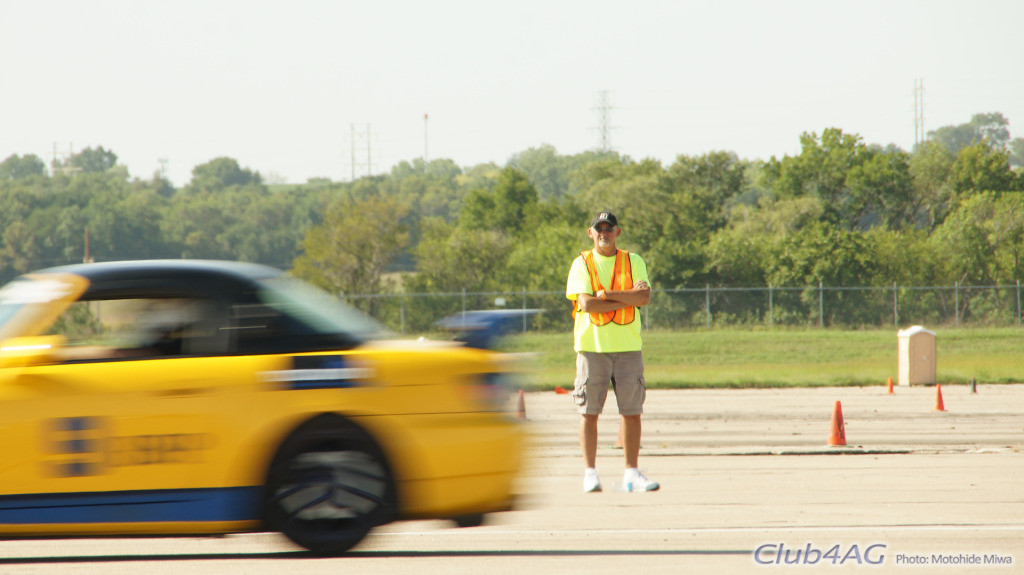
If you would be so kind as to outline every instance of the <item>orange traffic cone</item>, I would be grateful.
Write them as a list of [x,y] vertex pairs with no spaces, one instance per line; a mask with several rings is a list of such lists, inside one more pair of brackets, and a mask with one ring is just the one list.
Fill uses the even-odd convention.
[[524,393],[521,388],[518,392],[518,406],[516,416],[517,419],[522,420],[526,420],[525,404]]
[[893,382],[892,378],[890,377],[889,376],[887,383],[887,392],[888,394],[892,394],[894,393]]
[[568,390],[565,389],[559,386],[555,386],[554,390],[556,394],[569,394]]
[[846,446],[845,429],[841,405],[840,401],[835,401],[831,422],[831,430],[828,444],[831,446]]
[[946,411],[943,400],[941,390],[941,385],[936,384],[936,402],[935,406],[933,410],[942,412]]
[[621,422],[620,422],[617,441],[614,448],[619,449],[623,448],[624,445],[623,440],[623,428]]

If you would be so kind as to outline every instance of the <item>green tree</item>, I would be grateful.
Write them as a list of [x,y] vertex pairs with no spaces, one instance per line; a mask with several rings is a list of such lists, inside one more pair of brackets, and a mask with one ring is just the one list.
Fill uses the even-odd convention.
[[[953,211],[931,237],[938,265],[942,271],[944,281],[947,285],[955,282],[962,286],[1014,285],[1024,269],[1021,262],[1024,251],[1024,197],[1017,193],[980,192],[967,197],[959,207]],[[1016,318],[1018,303],[1015,290],[1004,292],[989,290],[973,293],[960,291],[958,315],[963,319],[1004,322]]]
[[87,148],[78,153],[71,156],[65,165],[86,173],[95,173],[107,171],[117,165],[117,155],[101,146],[94,148]]
[[972,116],[971,123],[976,129],[981,141],[986,142],[992,149],[1001,150],[1005,149],[1010,139],[1009,128],[1009,121],[1004,115],[998,112],[992,113],[983,113]]
[[765,166],[766,179],[779,198],[815,197],[821,200],[826,209],[825,220],[849,230],[864,230],[876,225],[898,228],[917,221],[923,208],[922,201],[915,193],[909,155],[895,148],[885,149],[867,146],[859,136],[845,133],[835,128],[824,130],[820,139],[813,132],[801,135],[801,155],[779,159],[772,158]]
[[992,150],[980,143],[962,149],[951,167],[949,179],[953,191],[959,200],[970,194],[982,191],[1010,191],[1018,189],[1018,177],[1009,167],[1007,152],[1002,150]]
[[0,181],[9,180],[16,180],[36,176],[44,176],[46,172],[45,164],[38,156],[31,154],[19,156],[12,154],[0,164]]
[[924,205],[922,199],[914,193],[913,179],[910,168],[910,156],[902,151],[897,150],[874,154],[859,165],[852,167],[847,175],[847,184],[851,193],[861,208],[856,220],[865,223],[875,221],[890,229],[898,229],[916,222]]
[[152,179],[148,183],[148,188],[151,189],[160,196],[164,198],[169,198],[173,196],[176,191],[171,182],[159,171],[153,173]]
[[1010,141],[1009,122],[1000,112],[975,114],[968,123],[951,126],[944,126],[928,133],[930,139],[944,145],[952,154],[957,154],[965,148],[978,144],[982,144],[992,150],[1004,150]]
[[416,252],[417,274],[406,282],[411,291],[440,292],[455,292],[465,289],[469,291],[482,291],[507,288],[502,282],[503,274],[508,256],[509,236],[500,230],[473,229],[449,225],[437,219],[423,220],[422,238]]
[[408,223],[414,228],[420,217],[439,217],[451,222],[458,212],[464,193],[456,183],[463,172],[451,160],[441,159],[427,163],[419,158],[410,163],[404,161],[392,168],[390,178],[378,182],[378,188],[395,197],[403,204],[408,206],[412,217]]
[[513,168],[506,168],[500,172],[492,190],[477,189],[470,192],[465,198],[458,220],[459,226],[471,230],[505,231],[513,235],[518,234],[527,224],[526,220],[535,208],[538,202],[537,191],[522,172]]
[[576,173],[589,163],[615,160],[618,156],[611,152],[589,151],[570,156],[559,155],[553,146],[546,143],[536,148],[530,148],[511,157],[505,167],[518,169],[524,173],[537,190],[539,199],[545,201],[550,200],[559,201],[578,192],[578,188],[573,184]]
[[830,290],[828,305],[822,305],[826,317],[819,317],[818,306],[812,305],[823,297],[817,288],[819,284],[833,288],[872,286],[879,269],[877,257],[872,246],[861,232],[847,230],[821,222],[815,222],[786,237],[783,241],[780,250],[768,264],[768,277],[774,286],[806,287],[800,295],[807,311],[805,321],[809,323],[816,319],[826,325],[848,325],[875,324],[890,311],[884,306],[872,301],[867,293],[859,290]]
[[558,199],[565,195],[568,190],[569,171],[563,157],[558,155],[554,147],[547,143],[537,148],[530,148],[525,151],[513,155],[507,164],[508,167],[517,169],[524,173],[537,190],[539,198],[550,199]]
[[160,227],[165,238],[176,257],[206,259],[235,259],[232,248],[226,240],[225,232],[235,224],[245,209],[256,197],[255,191],[243,192],[238,190],[214,194],[179,194],[172,198],[168,207],[164,212]]
[[694,157],[680,155],[668,169],[666,183],[673,192],[689,195],[696,204],[696,208],[708,218],[708,227],[713,230],[722,226],[725,222],[727,209],[745,192],[747,164],[739,160],[734,152],[717,151]]
[[407,245],[409,237],[408,230],[401,222],[407,208],[388,198],[369,197],[361,200],[342,200],[330,207],[322,223],[311,227],[302,243],[303,253],[294,260],[293,274],[333,293],[364,294],[378,293],[381,289],[383,274],[390,264]]
[[841,225],[847,229],[863,228],[866,223],[862,220],[870,210],[871,203],[878,201],[870,195],[876,190],[851,187],[848,178],[852,170],[861,166],[877,153],[868,148],[859,136],[845,133],[836,128],[829,128],[824,130],[820,138],[814,133],[804,133],[801,137],[801,155],[777,160],[773,157],[765,167],[768,182],[780,199],[808,196],[819,198],[826,208],[825,216],[830,222]]
[[81,216],[72,221],[73,213],[68,215],[70,224],[65,234],[69,258],[84,254],[85,250],[83,245],[85,228],[88,228],[90,242],[89,256],[96,261],[169,257],[175,255],[168,247],[160,232],[160,222],[167,201],[154,190],[144,186],[132,187],[123,175],[114,170],[103,174],[83,174],[73,179],[72,190],[81,183],[84,204],[73,211],[80,210]]
[[974,144],[979,140],[979,136],[975,127],[968,123],[954,126],[944,126],[934,131],[928,132],[929,140],[936,142],[945,147],[951,153],[955,155],[965,148]]
[[1020,169],[1024,168],[1024,138],[1015,138],[1008,144],[1009,156],[1009,162],[1011,166]]
[[254,185],[262,188],[262,180],[258,172],[254,172],[248,169],[241,168],[237,161],[231,158],[221,157],[195,167],[192,172],[192,179],[185,189],[191,192],[214,192],[234,187],[242,187]]
[[952,206],[954,194],[953,189],[949,182],[949,176],[956,156],[944,146],[936,142],[926,142],[917,147],[910,159],[909,166],[914,194],[920,206],[919,215],[919,223],[929,230],[942,223]]
[[241,208],[240,217],[230,222],[220,237],[224,245],[231,249],[231,258],[241,261],[258,262],[282,268],[289,268],[298,255],[300,246],[311,223],[299,208],[301,200],[295,193],[283,192],[277,192],[255,196]]
[[42,253],[35,236],[27,225],[22,222],[15,222],[4,230],[2,236],[2,245],[0,245],[0,273],[8,280],[15,275],[28,272],[38,267],[38,259]]
[[819,222],[825,209],[819,198],[804,197],[784,200],[772,200],[764,197],[758,206],[740,205],[734,206],[730,211],[727,225],[713,234],[707,244],[708,266],[716,283],[724,285],[751,286],[763,286],[774,280],[769,275],[769,265],[779,252],[783,251],[782,243],[805,227]]
[[946,283],[958,283],[972,285],[995,285],[1014,282],[1021,277],[1024,267],[1021,262],[1024,246],[1024,196],[1013,193],[980,192],[967,197],[963,202],[934,233],[932,238],[943,269]]
[[492,189],[503,167],[491,162],[468,167],[463,174],[457,177],[456,184],[460,190],[484,189],[488,190]]
[[864,233],[864,238],[871,247],[877,266],[877,277],[873,280],[872,285],[879,286],[887,286],[895,282],[900,285],[913,286],[926,286],[944,283],[938,263],[941,258],[934,252],[935,244],[931,242],[928,230],[908,227],[903,229],[893,230],[875,228]]

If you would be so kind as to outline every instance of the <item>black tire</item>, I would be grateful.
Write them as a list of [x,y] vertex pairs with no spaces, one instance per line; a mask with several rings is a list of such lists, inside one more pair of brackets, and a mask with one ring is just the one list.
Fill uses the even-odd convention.
[[478,527],[484,525],[486,522],[486,515],[481,513],[477,514],[470,514],[453,517],[452,520],[458,528],[465,528]]
[[318,555],[336,555],[346,552],[361,541],[372,528],[394,520],[397,514],[396,491],[393,476],[382,450],[365,431],[342,417],[325,415],[309,421],[298,428],[280,447],[271,464],[266,481],[265,516],[269,528],[281,532],[295,543]]

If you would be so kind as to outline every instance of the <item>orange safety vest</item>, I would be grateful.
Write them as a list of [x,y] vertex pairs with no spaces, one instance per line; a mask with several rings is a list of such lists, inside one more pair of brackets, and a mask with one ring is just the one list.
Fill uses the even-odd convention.
[[[616,258],[611,281],[611,288],[605,288],[600,282],[597,270],[593,260],[593,253],[590,249],[580,254],[584,261],[590,276],[592,288],[594,294],[601,290],[607,291],[611,289],[621,291],[633,288],[630,257],[628,252],[623,250],[617,250]],[[590,320],[594,325],[601,326],[613,322],[619,325],[626,325],[632,323],[635,317],[635,307],[629,306],[614,311],[603,313],[589,313]],[[573,304],[572,314],[574,318],[579,308],[578,299]]]

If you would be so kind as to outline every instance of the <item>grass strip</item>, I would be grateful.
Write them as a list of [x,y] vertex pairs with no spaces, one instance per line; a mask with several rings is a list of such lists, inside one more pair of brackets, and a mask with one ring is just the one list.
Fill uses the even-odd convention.
[[[898,378],[898,342],[896,329],[839,330],[830,329],[757,328],[753,329],[720,329],[685,331],[650,331],[644,333],[645,377],[650,388],[748,388],[886,385],[888,377]],[[937,348],[937,381],[942,384],[967,384],[974,378],[979,383],[1024,383],[1024,332],[1019,328],[935,328]],[[572,386],[575,372],[575,356],[571,334],[528,334],[506,337],[501,345],[504,351],[528,354],[527,373],[523,383],[527,389],[541,390]]]

